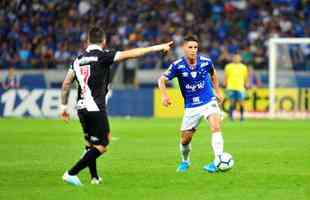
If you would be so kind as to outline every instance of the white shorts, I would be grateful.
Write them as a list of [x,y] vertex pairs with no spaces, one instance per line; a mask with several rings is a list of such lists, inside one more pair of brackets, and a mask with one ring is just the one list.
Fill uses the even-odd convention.
[[204,117],[204,119],[207,119],[210,115],[215,114],[221,115],[221,111],[217,102],[215,101],[210,101],[210,102],[204,105],[198,107],[190,108],[185,108],[185,110],[181,127],[181,131],[191,130],[195,130],[198,126],[202,117]]

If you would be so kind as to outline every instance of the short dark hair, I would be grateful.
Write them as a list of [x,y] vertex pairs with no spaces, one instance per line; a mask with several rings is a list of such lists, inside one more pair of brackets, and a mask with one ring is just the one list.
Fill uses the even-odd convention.
[[101,43],[106,36],[105,32],[99,27],[98,26],[94,26],[92,27],[91,27],[88,33],[88,38],[90,43],[96,44]]
[[191,41],[194,41],[198,43],[199,41],[197,36],[192,34],[189,34],[185,36],[183,40],[183,43]]

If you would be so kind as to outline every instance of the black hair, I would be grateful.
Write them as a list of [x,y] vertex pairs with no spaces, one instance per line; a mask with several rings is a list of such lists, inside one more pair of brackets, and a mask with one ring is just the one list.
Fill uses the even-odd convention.
[[91,27],[88,33],[88,38],[90,43],[97,44],[101,43],[106,36],[105,32],[101,28],[97,26],[92,26],[94,27]]
[[191,41],[194,41],[198,43],[199,41],[198,42],[198,37],[197,36],[192,34],[189,34],[185,36],[183,40],[183,43]]

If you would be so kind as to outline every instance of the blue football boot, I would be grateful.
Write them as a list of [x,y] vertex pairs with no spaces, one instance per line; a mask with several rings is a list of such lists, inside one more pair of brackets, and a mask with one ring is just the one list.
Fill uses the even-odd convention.
[[217,170],[217,168],[213,162],[209,164],[204,166],[203,169],[208,172],[211,173],[215,173]]
[[189,168],[190,165],[189,162],[186,162],[184,161],[180,163],[177,169],[177,172],[186,172]]

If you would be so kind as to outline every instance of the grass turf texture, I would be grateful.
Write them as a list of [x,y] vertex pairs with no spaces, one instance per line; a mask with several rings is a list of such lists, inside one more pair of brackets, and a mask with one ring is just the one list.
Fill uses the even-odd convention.
[[104,182],[102,185],[90,185],[88,169],[83,171],[79,177],[85,186],[79,188],[65,184],[61,179],[62,174],[76,162],[83,150],[83,142],[80,125],[77,121],[72,121],[68,124],[55,120],[13,119],[0,119],[0,199],[11,200],[27,199],[31,200],[42,199],[47,200],[72,199],[76,200],[83,199],[135,200],[140,199],[155,200],[173,200],[184,199],[188,200],[221,199],[246,199],[250,200],[279,199],[310,200],[310,126],[309,121],[285,121],[251,120],[242,123],[225,121],[223,125],[225,144],[225,150],[234,156],[235,164],[233,169],[225,173],[208,174],[202,170],[203,165],[210,162],[212,158],[210,143],[210,132],[206,123],[202,123],[192,142],[193,149],[191,154],[192,164],[188,173],[176,173],[176,167],[179,162],[178,131],[181,119],[127,119],[113,118],[110,120],[113,134],[119,140],[112,140],[108,154],[99,159],[98,166]]

